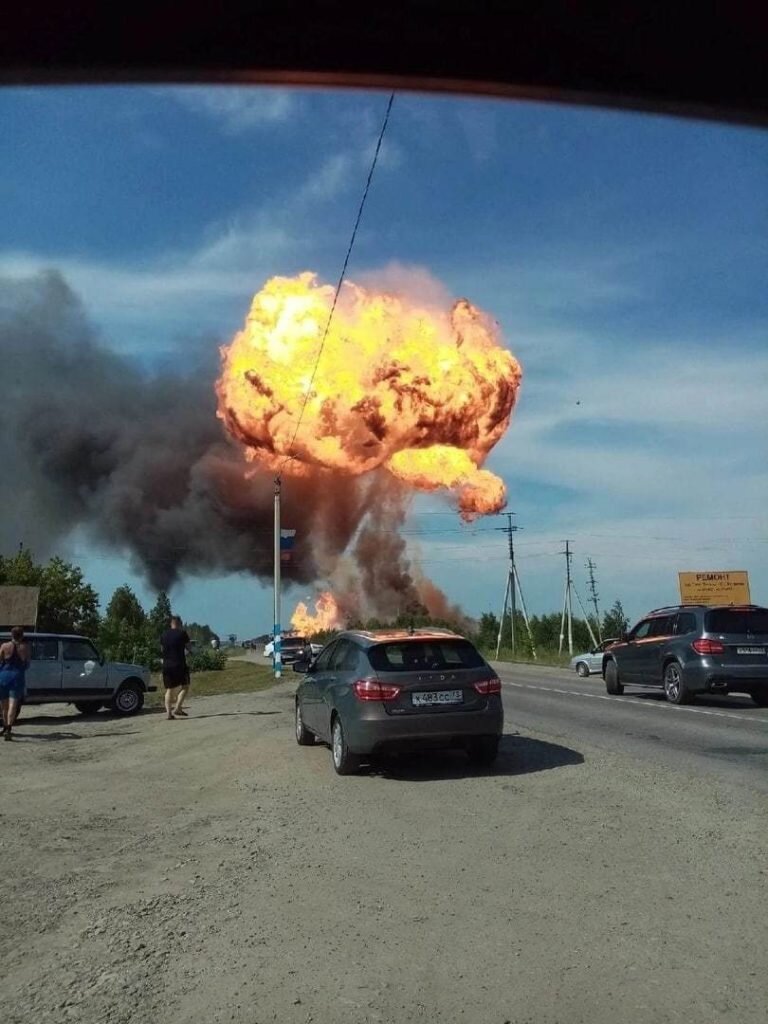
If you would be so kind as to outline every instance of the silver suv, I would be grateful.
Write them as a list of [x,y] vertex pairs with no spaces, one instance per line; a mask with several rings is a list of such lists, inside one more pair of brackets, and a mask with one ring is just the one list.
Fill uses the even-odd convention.
[[[26,674],[26,704],[59,703],[73,703],[82,714],[93,713],[106,705],[119,714],[130,715],[142,710],[146,692],[153,692],[158,688],[151,684],[150,669],[137,665],[105,661],[91,641],[81,636],[46,633],[31,633],[24,637],[30,648],[31,662]],[[9,639],[9,634],[0,635],[0,642]]]
[[621,694],[627,684],[664,689],[668,701],[677,704],[687,703],[698,694],[748,693],[759,707],[768,707],[768,609],[755,605],[725,606],[677,605],[653,610],[603,655],[602,672],[608,694]]

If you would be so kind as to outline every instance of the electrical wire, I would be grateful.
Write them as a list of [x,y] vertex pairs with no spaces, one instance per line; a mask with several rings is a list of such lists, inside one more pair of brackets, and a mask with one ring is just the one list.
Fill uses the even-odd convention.
[[[363,193],[349,244],[335,291],[333,300],[310,379],[304,397],[295,429],[288,450],[286,457],[281,465],[280,469],[293,458],[292,452],[303,418],[312,389],[323,351],[330,329],[332,321],[353,249],[358,230],[388,123],[395,95],[394,90],[390,95]],[[278,480],[281,474],[278,470]]]

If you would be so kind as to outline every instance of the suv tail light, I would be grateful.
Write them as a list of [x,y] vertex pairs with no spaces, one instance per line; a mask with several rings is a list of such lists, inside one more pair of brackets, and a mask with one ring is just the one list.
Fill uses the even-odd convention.
[[725,651],[725,647],[721,642],[705,638],[701,638],[694,641],[691,646],[695,652],[701,655],[712,654],[720,654]]
[[501,693],[501,680],[495,676],[488,679],[476,682],[473,684],[476,691],[482,695],[497,695]]
[[400,692],[400,687],[396,685],[387,683],[382,683],[377,680],[371,679],[362,679],[355,681],[352,685],[352,689],[356,697],[362,701],[388,701],[396,699]]

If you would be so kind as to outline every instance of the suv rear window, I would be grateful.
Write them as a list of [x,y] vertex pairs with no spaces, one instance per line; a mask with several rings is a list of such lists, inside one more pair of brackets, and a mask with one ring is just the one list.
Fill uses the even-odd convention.
[[768,633],[768,609],[761,608],[752,610],[736,609],[717,609],[706,613],[705,621],[706,632],[740,634],[752,633],[757,634]]
[[407,640],[400,642],[391,642],[371,647],[367,652],[371,665],[376,671],[389,672],[470,668],[481,668],[485,664],[482,657],[472,644],[465,640]]

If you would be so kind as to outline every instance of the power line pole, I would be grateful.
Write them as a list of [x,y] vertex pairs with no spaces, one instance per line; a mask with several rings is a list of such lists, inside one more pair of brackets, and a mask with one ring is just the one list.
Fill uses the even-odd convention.
[[274,481],[274,591],[273,644],[273,664],[275,677],[280,678],[282,674],[281,631],[281,481],[279,474]]
[[498,659],[500,650],[503,627],[508,607],[510,616],[512,654],[516,649],[516,634],[515,629],[516,607],[516,600],[519,595],[521,609],[534,659],[536,655],[535,647],[522,589],[515,561],[514,544],[514,536],[521,528],[514,524],[512,520],[515,513],[505,513],[507,520],[507,526],[495,529],[506,534],[508,538],[508,551],[509,559],[503,606],[497,639],[496,658]]
[[602,642],[601,624],[599,611],[597,586],[594,573],[596,568],[591,556],[587,561],[586,565],[589,575],[590,600],[594,608],[599,642]]
[[563,607],[561,619],[561,623],[559,641],[559,653],[562,653],[564,638],[566,618],[567,616],[569,653],[573,655],[572,605],[572,589],[571,567],[572,553],[570,549],[570,541],[565,539],[565,550],[560,554],[564,554],[566,559],[566,576]]

